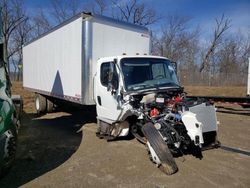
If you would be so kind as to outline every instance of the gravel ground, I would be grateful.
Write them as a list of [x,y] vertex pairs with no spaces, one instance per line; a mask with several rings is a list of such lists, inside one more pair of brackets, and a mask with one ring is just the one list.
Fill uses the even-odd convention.
[[[38,117],[37,118],[32,107],[32,100],[25,96],[29,101],[25,102],[25,112],[23,115],[22,126],[19,131],[19,142],[17,156],[14,166],[8,174],[0,180],[0,187],[112,187],[222,187],[250,187],[250,156],[228,151],[221,149],[216,149],[205,151],[201,160],[189,155],[175,159],[179,168],[179,172],[171,176],[165,176],[149,159],[145,147],[135,139],[128,139],[109,142],[99,139],[95,135],[96,127],[94,110],[85,109],[80,111],[56,112]],[[250,151],[250,110],[246,110],[239,107],[231,106],[222,106],[218,107],[219,133],[219,139],[223,145],[242,149]]]
[[[190,155],[184,157],[176,158],[177,164],[179,167],[179,171],[176,175],[168,176],[164,175],[154,164],[149,161],[145,147],[134,139],[109,142],[99,139],[95,136],[96,124],[88,118],[92,115],[87,111],[82,111],[69,113],[63,112],[59,112],[48,114],[38,118],[31,114],[25,114],[22,127],[19,133],[19,148],[16,161],[10,172],[0,182],[0,187],[17,187],[21,186],[26,187],[192,187],[250,187],[250,156],[240,154],[219,149],[204,151],[202,161]],[[250,130],[249,123],[250,119],[249,115],[230,114],[223,112],[218,112],[218,119],[220,120],[219,131],[219,138],[223,145],[250,150],[250,140],[249,136]],[[218,108],[219,110],[228,112],[228,110]]]

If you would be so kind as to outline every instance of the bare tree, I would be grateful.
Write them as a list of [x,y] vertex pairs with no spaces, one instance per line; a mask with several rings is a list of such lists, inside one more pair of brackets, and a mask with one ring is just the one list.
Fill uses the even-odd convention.
[[91,8],[93,12],[100,15],[104,15],[106,13],[104,12],[108,10],[108,4],[107,0],[94,0],[92,4],[92,8]]
[[44,12],[43,9],[40,9],[36,15],[32,18],[33,32],[32,30],[33,35],[33,39],[34,38],[41,35],[42,34],[48,31],[52,28],[52,25],[47,17]]
[[239,33],[237,34],[241,36],[240,49],[240,64],[242,72],[247,72],[248,68],[248,58],[250,58],[250,27],[249,25],[248,33],[244,33],[248,36],[244,37],[243,37],[241,33]]
[[[199,53],[199,38],[200,30],[198,26],[193,28],[190,27],[189,23],[192,19],[186,16],[173,15],[169,15],[169,16],[165,18],[165,23],[162,27],[161,31],[156,35],[158,36],[153,35],[153,43],[152,41],[153,47],[153,54],[158,55],[165,56],[173,61],[178,62],[178,72],[181,82],[186,84],[190,82],[188,80],[194,80],[196,74],[198,74],[197,60]],[[188,77],[187,81],[186,77]]]
[[189,20],[187,18],[178,16],[174,15],[176,16],[168,16],[167,21],[167,23],[163,26],[162,27],[162,36],[159,41],[161,48],[161,55],[164,56],[165,56],[175,61],[178,61],[180,55],[178,51],[180,50],[177,43],[179,43],[180,39],[180,36],[184,36],[184,34],[187,29],[187,24]]
[[[234,63],[237,63],[237,79],[239,80],[238,83],[242,83],[242,84],[246,83],[247,79],[248,71],[248,59],[250,56],[250,31],[249,29],[247,33],[246,31],[243,33],[239,31],[238,30],[237,35],[235,35],[231,36],[231,40],[234,39],[234,42],[237,47],[236,50],[236,62]],[[231,72],[235,72],[235,68],[232,69],[234,70],[230,70]]]
[[238,84],[243,83],[245,75],[247,75],[245,73],[241,71],[240,63],[241,55],[242,52],[240,40],[237,37],[229,36],[228,37],[222,40],[220,44],[220,46],[213,55],[210,61],[215,63],[215,67],[213,67],[213,77],[217,75],[218,79],[216,85],[220,85],[221,84],[225,85]]
[[15,69],[15,74],[18,69],[17,81],[18,80],[20,80],[20,76],[22,71],[23,59],[23,45],[29,41],[32,37],[31,32],[33,32],[33,28],[29,20],[27,19],[25,19],[22,23],[17,26],[12,35],[11,40],[13,44],[13,49],[15,52],[15,57],[12,58],[12,63]]
[[237,67],[233,65],[237,64],[238,60],[239,48],[237,41],[232,38],[230,38],[225,40],[222,43],[222,47],[218,53],[219,59],[220,65],[219,63],[220,72],[224,72],[227,73],[231,71],[236,69]]
[[[146,26],[150,25],[156,22],[159,18],[158,16],[157,18],[156,11],[152,8],[151,8],[144,3],[137,0],[119,1],[113,1],[115,0],[112,1],[113,5],[113,17],[115,17],[117,19],[136,24]],[[118,9],[118,11],[115,11],[115,9]]]
[[42,9],[39,10],[35,16],[33,16],[32,20],[33,24],[32,24],[34,28],[33,35],[34,38],[48,31],[53,27],[57,25],[75,15],[81,11],[81,7],[82,3],[78,0],[51,0],[50,7],[51,5],[51,11],[46,12]]
[[142,2],[141,3],[137,0],[120,1],[106,0],[95,0],[89,3],[84,4],[79,0],[51,0],[51,7],[52,11],[48,13],[50,17],[49,20],[45,15],[43,10],[40,10],[37,15],[33,18],[35,24],[37,35],[39,35],[50,29],[51,27],[60,23],[69,18],[82,11],[86,11],[87,12],[91,10],[95,13],[102,15],[110,16],[111,15],[117,19],[137,24],[145,26],[155,23],[159,18],[156,14],[155,10],[146,6],[146,4]]
[[26,17],[23,13],[23,2],[20,0],[2,0],[0,1],[0,5],[2,8],[2,13],[3,27],[4,49],[4,54],[5,60],[3,60],[7,63],[8,71],[10,71],[10,68],[9,59],[15,52],[16,51],[12,51],[10,54],[9,46],[10,48],[10,43],[9,45],[11,35],[13,32],[18,26],[21,23],[26,19]]
[[80,7],[81,4],[79,0],[52,0],[51,3],[52,7],[52,11],[51,14],[56,22],[56,24],[58,24],[71,17],[75,15],[81,11],[80,9],[81,5]]
[[208,67],[209,65],[209,60],[213,53],[215,49],[216,49],[220,42],[222,37],[226,30],[228,30],[230,27],[231,20],[230,20],[227,18],[225,18],[224,14],[223,14],[220,19],[215,19],[216,24],[213,37],[211,43],[211,44],[206,52],[200,67],[199,70],[201,73],[207,65]]
[[189,21],[191,20],[186,17],[178,16],[174,15],[176,16],[170,16],[165,20],[167,20],[166,24],[162,27],[161,37],[159,38],[157,44],[158,42],[159,55],[165,56],[173,60],[174,61],[180,61],[183,63],[192,62],[192,64],[195,60],[195,56],[198,50],[198,42],[199,28],[195,28],[194,30],[191,30],[188,25]]

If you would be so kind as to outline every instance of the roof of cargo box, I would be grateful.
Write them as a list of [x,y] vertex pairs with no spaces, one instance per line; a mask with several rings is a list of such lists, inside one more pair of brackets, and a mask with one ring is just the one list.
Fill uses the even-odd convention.
[[132,28],[141,30],[145,32],[148,32],[148,30],[146,27],[142,26],[127,22],[118,20],[113,18],[100,15],[91,13],[92,12],[81,12],[70,18],[66,20],[58,25],[54,27],[50,30],[44,33],[28,42],[23,45],[24,46],[25,46],[47,35],[56,30],[81,17],[84,19],[86,18],[93,17],[98,20],[104,21],[106,22],[110,22],[125,26]]

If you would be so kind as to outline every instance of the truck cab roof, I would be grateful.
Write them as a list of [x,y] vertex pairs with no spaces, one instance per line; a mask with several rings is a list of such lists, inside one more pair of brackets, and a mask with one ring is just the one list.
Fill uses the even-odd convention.
[[98,62],[109,61],[116,59],[121,60],[119,59],[128,58],[152,58],[161,59],[165,59],[167,60],[168,58],[162,56],[146,55],[121,55],[117,56],[103,57],[98,59]]

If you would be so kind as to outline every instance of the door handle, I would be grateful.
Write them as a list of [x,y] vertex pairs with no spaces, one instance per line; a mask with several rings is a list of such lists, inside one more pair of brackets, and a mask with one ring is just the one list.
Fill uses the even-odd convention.
[[102,105],[101,98],[100,96],[97,96],[97,100],[99,105],[101,106]]

